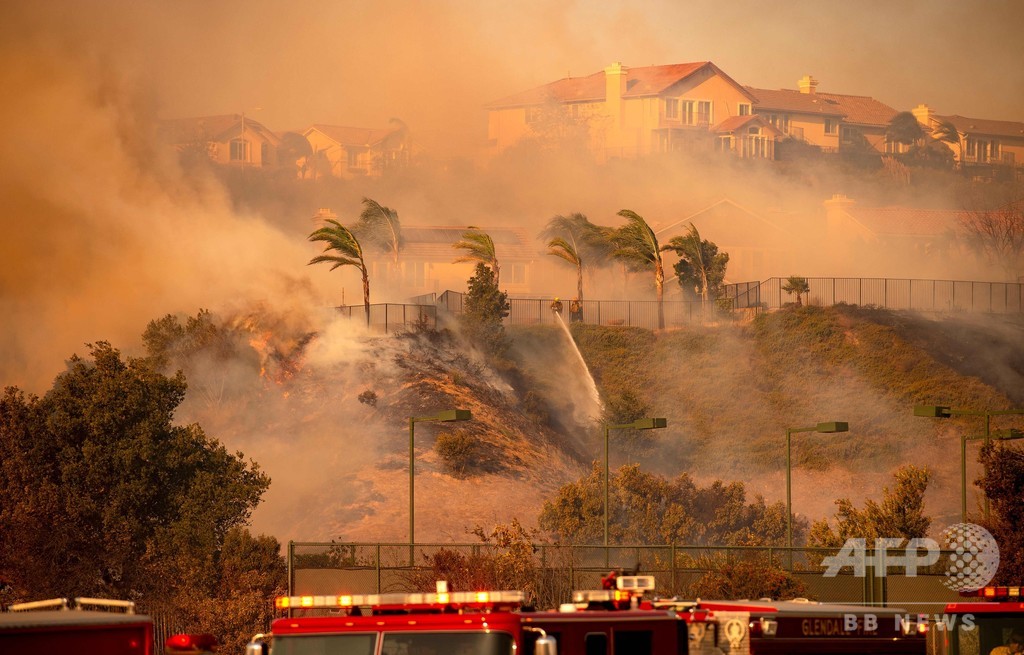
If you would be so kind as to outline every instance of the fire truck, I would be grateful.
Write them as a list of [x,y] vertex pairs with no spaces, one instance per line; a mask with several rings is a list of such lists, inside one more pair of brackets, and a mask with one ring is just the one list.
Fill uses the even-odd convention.
[[804,599],[781,601],[762,600],[752,601],[681,601],[672,599],[651,601],[652,608],[670,608],[677,612],[689,625],[689,653],[703,655],[740,655],[783,654],[793,655],[831,653],[843,654],[872,653],[895,655],[925,655],[927,626],[918,615],[911,615],[899,609],[814,602]]
[[[53,655],[59,653],[74,653],[78,655],[155,655],[153,622],[150,616],[135,614],[135,603],[128,601],[80,597],[71,599],[62,598],[14,604],[0,610],[0,654],[25,655]],[[164,652],[170,655],[202,655],[214,649],[217,643],[211,634],[176,634],[167,639]]]
[[539,612],[523,605],[524,595],[519,591],[448,592],[441,581],[436,593],[305,596],[278,597],[276,606],[290,615],[273,621],[270,635],[256,635],[247,650],[247,655],[678,655],[748,655],[766,653],[886,653],[892,655],[925,655],[925,637],[916,621],[898,622],[900,610],[878,610],[861,606],[829,606],[806,602],[707,602],[648,599],[655,583],[651,576],[615,576],[613,588],[573,592],[573,602]]
[[986,587],[979,590],[974,598],[946,605],[943,614],[930,617],[928,648],[929,655],[987,655],[1006,651],[995,650],[1014,641],[1024,641],[1024,602],[1020,586],[1004,587]]

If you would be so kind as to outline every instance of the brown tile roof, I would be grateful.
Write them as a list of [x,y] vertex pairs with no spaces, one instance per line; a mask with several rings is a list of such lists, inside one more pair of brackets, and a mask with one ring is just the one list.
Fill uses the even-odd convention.
[[720,134],[724,133],[735,132],[744,128],[752,123],[756,123],[771,136],[780,136],[784,134],[761,117],[756,115],[747,115],[743,116],[733,116],[724,120],[714,127],[713,131]]
[[[220,115],[161,120],[158,131],[167,142],[178,144],[202,141],[227,142],[242,134],[242,114],[237,114]],[[257,121],[247,116],[245,120],[246,133],[256,134],[274,144],[280,144],[280,137]]]
[[1024,138],[1024,123],[1018,122],[970,118],[957,115],[935,117],[940,120],[947,120],[953,123],[959,132],[963,134],[982,135]]
[[[402,225],[403,256],[429,261],[451,262],[465,252],[453,247],[454,243],[461,240],[463,233],[472,229],[466,226],[408,226]],[[529,237],[523,228],[515,227],[498,227],[494,228],[482,228],[494,242],[499,262],[508,261],[523,262],[536,260],[541,252],[535,241]]]
[[886,126],[898,112],[894,109],[870,97],[827,93],[803,93],[797,90],[782,89],[778,90],[759,89],[746,87],[757,98],[755,108],[765,110],[773,110],[842,117],[846,122],[852,124]]
[[955,210],[930,210],[895,207],[870,208],[866,207],[851,207],[847,212],[851,218],[878,235],[924,237],[941,235],[956,230],[959,224],[957,219],[963,212]]
[[745,87],[755,98],[755,108],[762,109],[783,111],[843,117],[845,113],[834,99],[824,97],[824,94],[806,94],[799,91],[782,89],[778,90],[770,90]]
[[370,146],[378,144],[395,131],[394,129],[361,128],[320,124],[315,124],[302,133],[306,136],[315,129],[341,145]]
[[899,111],[875,99],[866,96],[846,95],[826,93],[816,93],[816,95],[830,99],[836,102],[845,115],[845,122],[860,125],[887,126]]
[[[577,78],[566,78],[506,97],[484,106],[489,109],[538,105],[550,102],[570,103],[575,102],[604,102],[606,92],[606,76],[603,70],[588,76]],[[735,85],[737,89],[744,91],[743,87],[736,83],[712,63],[706,61],[700,62],[627,68],[627,90],[623,97],[630,98],[642,97],[661,94],[675,84],[689,77],[698,71],[708,68]]]

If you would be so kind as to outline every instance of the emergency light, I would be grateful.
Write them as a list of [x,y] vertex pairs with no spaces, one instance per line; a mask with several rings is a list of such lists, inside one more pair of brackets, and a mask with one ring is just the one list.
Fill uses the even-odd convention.
[[448,607],[472,609],[482,609],[519,606],[524,602],[525,596],[524,591],[478,591],[474,592],[406,593],[343,595],[282,596],[275,599],[275,607],[282,610],[291,609],[351,609],[355,607],[389,608],[394,609],[439,608]]

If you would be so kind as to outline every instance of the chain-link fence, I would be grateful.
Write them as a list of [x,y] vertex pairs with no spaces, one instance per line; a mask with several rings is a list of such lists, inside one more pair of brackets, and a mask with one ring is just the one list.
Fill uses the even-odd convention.
[[[802,301],[809,304],[828,306],[841,303],[863,306],[873,306],[887,309],[944,312],[1001,313],[1019,313],[1024,311],[1024,284],[1012,283],[915,279],[810,277],[806,279],[810,290],[803,295]],[[796,302],[796,295],[782,290],[788,280],[781,278],[771,278],[762,282],[749,282],[726,285],[725,296],[738,308],[777,309],[787,303]]]
[[[380,593],[433,590],[434,575],[444,575],[453,589],[498,585],[492,588],[523,589],[537,606],[555,606],[570,599],[573,590],[601,588],[601,578],[611,570],[626,570],[656,577],[658,594],[665,596],[692,597],[702,577],[728,563],[747,562],[766,569],[787,569],[805,586],[807,597],[817,601],[901,607],[911,612],[933,612],[938,605],[956,601],[960,595],[946,586],[949,552],[940,552],[937,562],[923,567],[888,567],[885,577],[875,574],[873,551],[868,551],[866,570],[859,574],[848,566],[835,575],[828,575],[825,557],[836,555],[838,549],[682,546],[565,546],[535,543],[514,557],[509,550],[488,544],[307,543],[288,543],[289,588],[292,595],[314,595],[338,593]],[[889,549],[888,562],[900,562],[903,549]]]

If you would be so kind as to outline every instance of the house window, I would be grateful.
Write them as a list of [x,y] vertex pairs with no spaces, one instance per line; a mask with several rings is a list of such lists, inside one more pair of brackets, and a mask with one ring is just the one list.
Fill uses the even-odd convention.
[[757,126],[752,126],[748,128],[748,134],[753,135],[759,135],[761,132],[761,128]]
[[512,284],[526,284],[526,266],[522,263],[513,263],[512,268]]
[[358,167],[359,163],[359,153],[357,149],[353,148],[346,148],[347,158],[347,168],[354,168]]
[[689,125],[708,126],[711,121],[712,105],[710,101],[695,101],[687,100],[683,102],[684,118],[684,123]]
[[525,110],[525,123],[530,124],[537,122],[540,117],[540,111],[538,107],[526,107]]
[[247,162],[250,161],[250,152],[249,143],[240,139],[233,139],[230,144],[230,157],[231,161]]
[[826,118],[824,122],[824,126],[825,134],[832,135],[837,134],[838,130],[838,121],[833,120],[835,119]]
[[665,99],[665,119],[679,119],[679,100],[675,98]]
[[751,103],[739,103],[738,108],[738,115],[743,116],[750,115],[752,112]]

